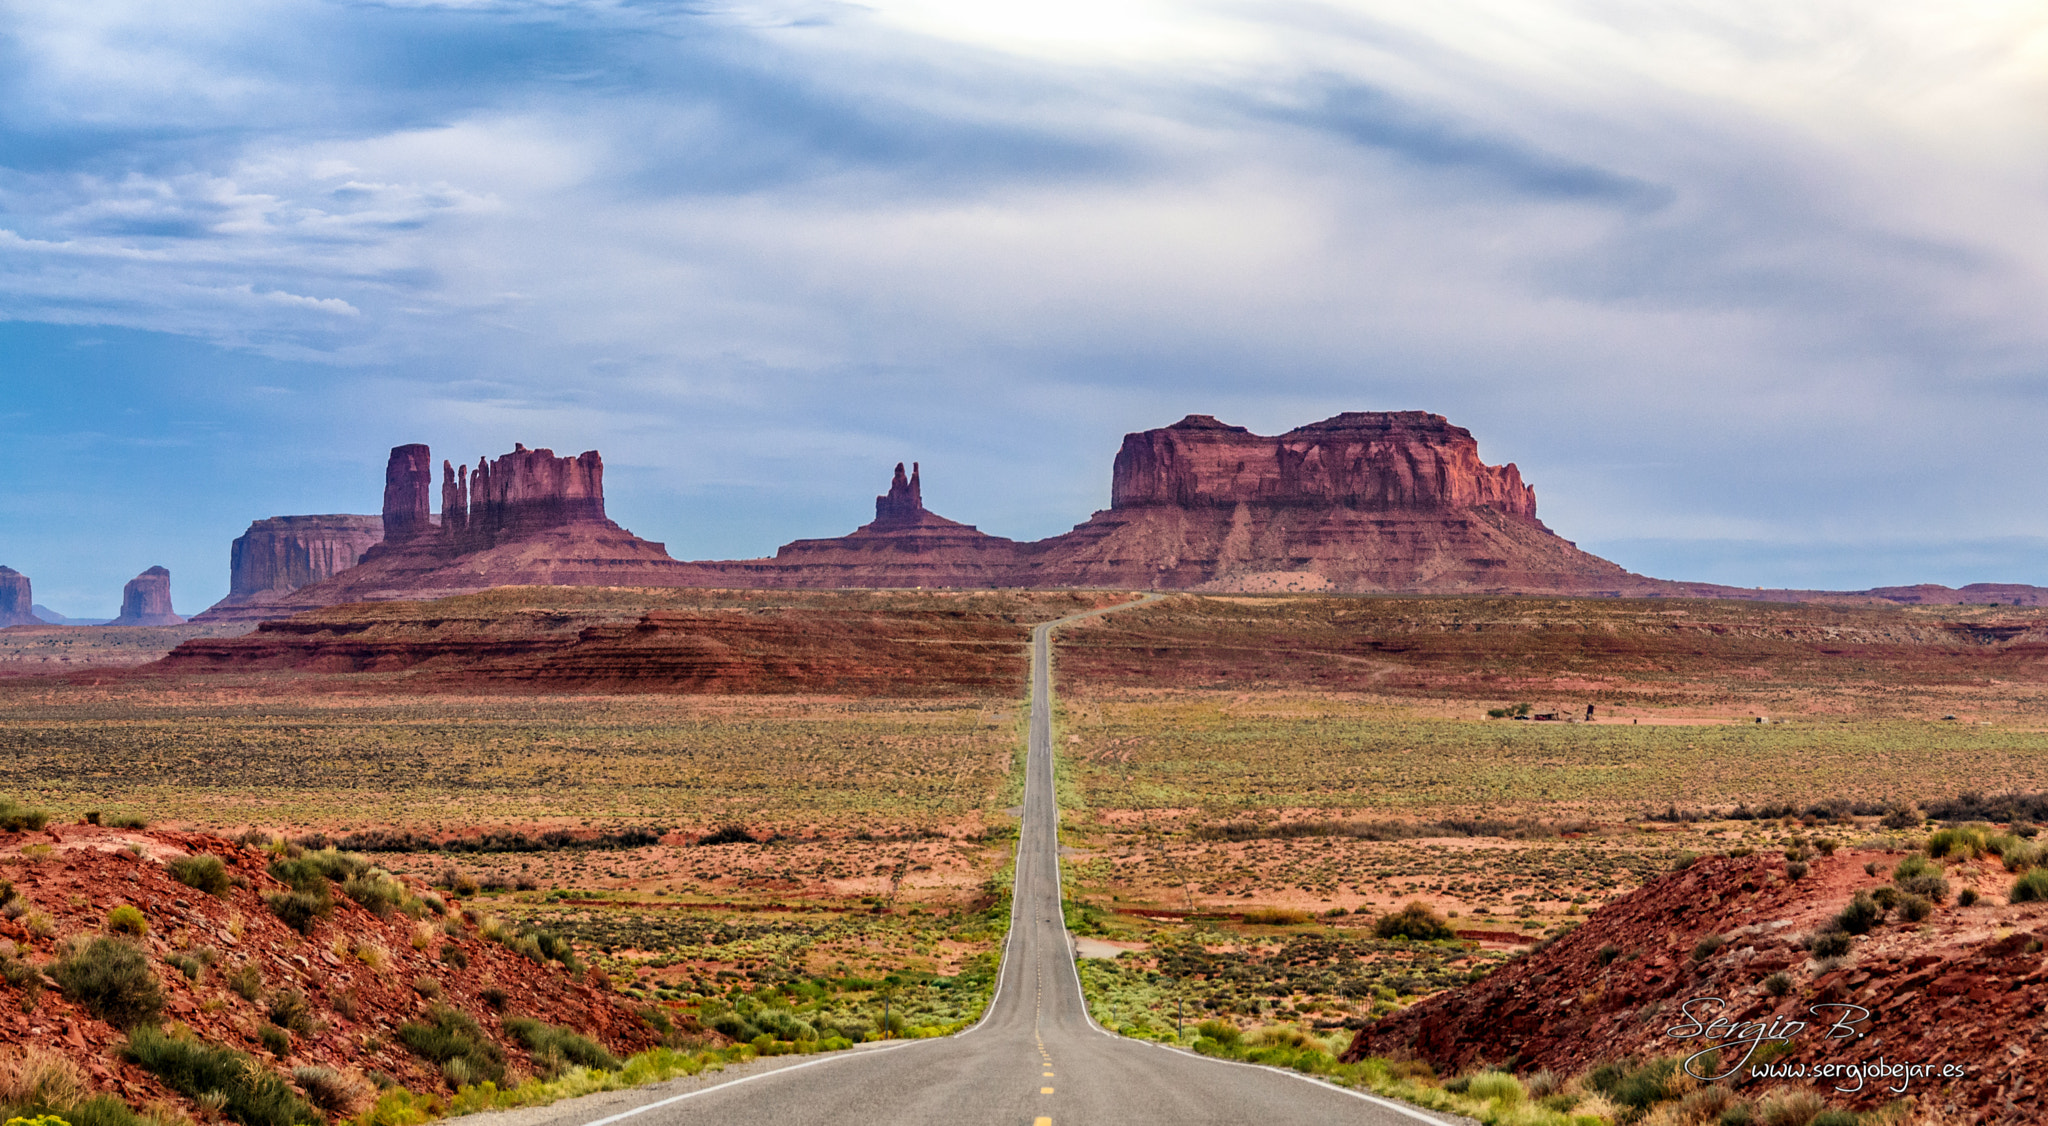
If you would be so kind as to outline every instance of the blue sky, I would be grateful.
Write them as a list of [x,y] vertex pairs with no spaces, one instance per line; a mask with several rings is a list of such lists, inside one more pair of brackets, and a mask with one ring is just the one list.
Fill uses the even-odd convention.
[[74,616],[111,614],[127,577],[161,562],[186,613],[225,593],[228,543],[252,518],[376,508],[384,450],[414,440],[459,460],[526,445],[605,452],[613,516],[683,558],[747,557],[864,522],[895,460],[922,460],[931,507],[999,534],[1033,539],[1064,530],[1105,504],[1119,436],[1200,411],[1270,434],[1347,409],[1429,409],[1473,429],[1488,461],[1519,463],[1553,529],[1650,575],[1746,584],[1851,587],[1920,581],[2048,581],[2048,317],[2048,17],[2022,3],[1475,0],[1327,3],[979,2],[683,4],[618,1],[0,3],[0,561],[32,576],[39,600]]

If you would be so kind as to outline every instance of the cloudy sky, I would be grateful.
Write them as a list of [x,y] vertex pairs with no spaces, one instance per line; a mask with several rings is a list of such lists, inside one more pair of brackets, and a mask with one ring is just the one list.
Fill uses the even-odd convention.
[[605,453],[612,515],[682,558],[740,558],[865,522],[895,460],[922,460],[931,508],[1012,538],[1053,535],[1105,505],[1119,436],[1203,412],[1271,434],[1348,409],[1428,409],[1472,429],[1487,461],[1519,463],[1553,529],[1599,553],[1658,577],[1801,587],[2048,578],[2048,18],[2034,2],[1868,0],[1480,0],[1199,3],[1087,0],[670,3],[628,0],[0,1],[0,560],[32,576],[39,600],[71,615],[111,615],[128,576],[162,562],[187,613],[226,593],[228,542],[255,517],[376,510],[387,447],[418,440],[459,461],[527,445]]

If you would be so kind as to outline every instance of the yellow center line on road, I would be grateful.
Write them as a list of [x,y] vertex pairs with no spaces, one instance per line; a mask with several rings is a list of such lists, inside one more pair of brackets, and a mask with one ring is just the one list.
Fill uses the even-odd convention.
[[1050,1087],[1043,1087],[1039,1090],[1041,1094],[1054,1094],[1054,1088]]
[[1050,1117],[1045,1117],[1041,1116],[1034,1119],[1033,1126],[1051,1126],[1051,1121]]

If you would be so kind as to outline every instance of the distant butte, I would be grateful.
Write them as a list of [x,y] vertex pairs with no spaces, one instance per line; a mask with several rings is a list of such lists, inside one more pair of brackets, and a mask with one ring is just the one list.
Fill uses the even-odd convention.
[[276,616],[275,606],[285,595],[354,567],[366,551],[383,541],[384,527],[381,515],[330,514],[274,517],[253,522],[247,531],[233,542],[230,553],[230,593],[218,603],[192,619],[196,622],[255,620]]
[[125,584],[120,614],[108,625],[127,627],[177,625],[187,621],[173,611],[169,585],[170,572],[162,566],[152,566]]
[[0,628],[21,625],[41,625],[41,621],[33,612],[34,606],[29,578],[10,567],[0,565]]
[[602,459],[595,450],[570,458],[520,444],[499,458],[480,458],[473,470],[443,461],[440,486],[443,509],[437,525],[428,506],[436,483],[429,448],[418,444],[395,447],[388,458],[381,518],[382,542],[363,551],[357,565],[286,593],[271,602],[273,618],[304,609],[353,602],[432,598],[512,585],[639,586],[665,587],[707,585],[698,569],[670,558],[662,545],[635,537],[605,516]]
[[[513,585],[780,588],[1082,588],[1728,598],[1744,600],[2044,604],[2048,589],[2014,584],[1900,587],[1853,592],[1748,589],[1646,578],[1580,549],[1547,528],[1537,516],[1536,496],[1515,465],[1487,465],[1471,432],[1432,412],[1347,412],[1269,438],[1202,414],[1125,437],[1112,468],[1111,505],[1065,534],[1029,543],[992,536],[926,509],[920,467],[898,465],[872,521],[841,537],[794,540],[769,558],[681,563],[605,517],[601,457],[593,450],[572,458],[523,447],[471,467],[441,462],[439,522],[430,510],[435,475],[426,445],[396,446],[387,465],[380,544],[363,548],[357,565],[323,576],[300,558],[325,531],[257,540],[259,529],[278,521],[367,520],[359,517],[290,517],[258,522],[237,546],[235,592],[209,615],[274,616],[339,603],[437,597]],[[292,562],[253,564],[243,577],[246,554]]]

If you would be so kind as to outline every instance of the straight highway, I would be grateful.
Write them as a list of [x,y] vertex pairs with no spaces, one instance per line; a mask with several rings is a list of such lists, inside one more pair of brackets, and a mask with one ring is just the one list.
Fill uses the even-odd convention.
[[666,1084],[509,1113],[481,1115],[475,1126],[694,1126],[717,1123],[803,1124],[868,1123],[910,1126],[1080,1126],[1186,1126],[1203,1123],[1257,1123],[1261,1126],[1327,1126],[1332,1123],[1395,1126],[1462,1121],[1352,1091],[1292,1072],[1218,1060],[1114,1035],[1096,1026],[1087,1013],[1063,917],[1051,728],[1050,639],[1054,629],[1116,607],[1038,625],[1031,636],[1031,702],[1025,788],[1010,928],[995,996],[983,1020],[949,1038],[875,1044],[718,1080],[684,1082],[681,1094]]

